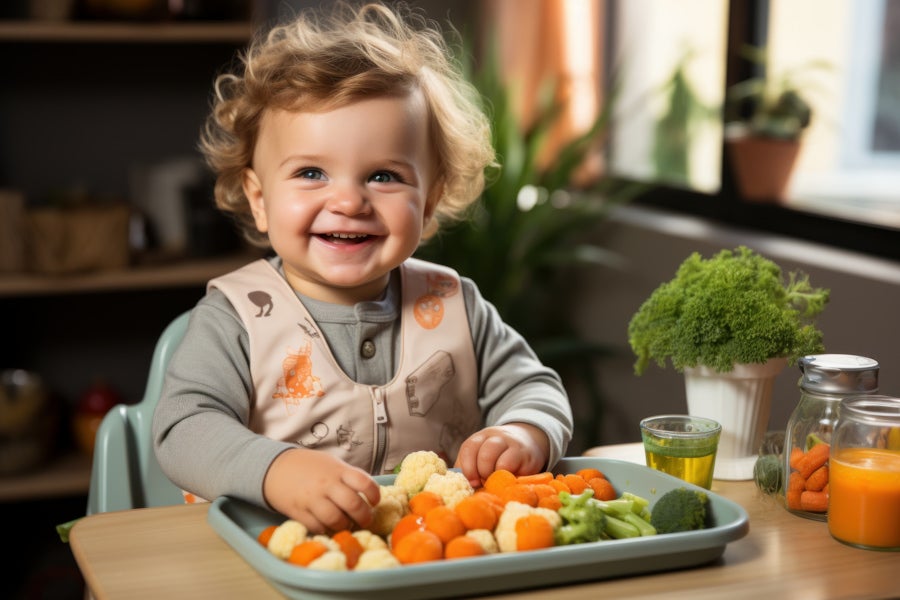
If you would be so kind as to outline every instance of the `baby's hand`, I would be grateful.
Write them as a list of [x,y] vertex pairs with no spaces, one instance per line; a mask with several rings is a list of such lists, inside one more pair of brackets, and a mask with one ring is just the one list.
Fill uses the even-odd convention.
[[378,485],[368,473],[324,452],[299,448],[283,452],[272,462],[263,484],[264,496],[271,507],[286,516],[302,523],[313,533],[343,530],[356,525],[367,527],[373,519],[373,508],[379,501],[380,493]]
[[480,487],[488,476],[495,471],[501,469],[509,470],[517,475],[534,474],[545,468],[549,454],[549,441],[546,434],[540,429],[532,425],[523,423],[512,423],[507,425],[488,427],[477,432],[468,438],[461,446],[454,466],[460,468],[473,487]]

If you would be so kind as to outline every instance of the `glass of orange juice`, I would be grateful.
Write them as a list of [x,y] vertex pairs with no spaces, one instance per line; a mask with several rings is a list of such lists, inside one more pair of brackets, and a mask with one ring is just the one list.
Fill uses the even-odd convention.
[[829,501],[827,518],[829,531],[834,538],[848,545],[873,550],[900,551],[900,398],[880,395],[849,397],[841,401],[840,411],[833,435],[829,466]]
[[721,432],[721,424],[711,419],[686,415],[661,415],[643,419],[640,424],[647,465],[656,470],[666,473],[707,489],[711,487],[718,444]]

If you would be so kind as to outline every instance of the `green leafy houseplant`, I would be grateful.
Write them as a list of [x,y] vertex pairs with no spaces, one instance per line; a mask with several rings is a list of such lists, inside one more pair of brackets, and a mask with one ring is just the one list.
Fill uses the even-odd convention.
[[678,372],[690,367],[705,366],[720,372],[730,372],[736,364],[764,363],[770,359],[781,357],[793,363],[802,356],[823,352],[822,332],[814,325],[815,318],[823,311],[829,299],[829,290],[812,287],[807,275],[792,271],[785,282],[779,265],[743,246],[733,250],[722,250],[707,260],[695,252],[682,263],[673,279],[660,285],[640,307],[628,324],[629,342],[636,356],[635,373],[641,375],[652,360],[663,368],[668,360]]
[[726,94],[725,115],[726,124],[731,135],[755,136],[783,140],[798,140],[810,124],[813,116],[813,109],[803,90],[810,89],[813,72],[829,69],[826,61],[813,61],[780,73],[768,72],[768,62],[765,48],[745,46],[741,56],[757,65],[761,74],[741,81],[729,87]]

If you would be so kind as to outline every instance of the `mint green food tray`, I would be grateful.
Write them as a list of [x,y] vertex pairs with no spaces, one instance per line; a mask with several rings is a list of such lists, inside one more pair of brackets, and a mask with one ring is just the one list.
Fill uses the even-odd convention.
[[[334,572],[307,569],[279,560],[258,543],[257,536],[265,527],[283,522],[285,517],[238,500],[222,496],[213,502],[208,513],[208,522],[226,542],[277,589],[290,598],[334,598],[370,599],[374,597],[389,597],[393,600],[422,600],[430,598],[455,597],[504,592],[694,567],[714,561],[722,555],[727,544],[744,536],[749,530],[749,517],[741,505],[708,491],[713,526],[704,530],[555,547],[537,551],[494,554],[481,557],[432,562],[376,571],[356,572]],[[619,494],[628,491],[648,499],[652,505],[665,492],[678,487],[700,488],[642,465],[611,459],[574,457],[561,460],[554,473],[573,473],[582,468],[595,467],[605,474]],[[382,486],[392,483],[394,476],[379,476],[375,478]]]

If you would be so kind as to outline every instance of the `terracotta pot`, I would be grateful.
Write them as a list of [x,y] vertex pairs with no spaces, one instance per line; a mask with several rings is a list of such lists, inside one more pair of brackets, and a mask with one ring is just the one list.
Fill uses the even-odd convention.
[[800,141],[746,136],[737,136],[726,140],[726,148],[740,194],[744,199],[754,201],[785,201],[786,193],[800,147]]
[[710,418],[719,422],[722,428],[715,464],[714,479],[731,480],[748,480],[753,478],[753,468],[766,432],[770,415],[774,379],[787,366],[787,359],[777,358],[764,363],[735,365],[732,371],[721,373],[707,367],[688,368],[684,370],[689,415]]

